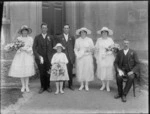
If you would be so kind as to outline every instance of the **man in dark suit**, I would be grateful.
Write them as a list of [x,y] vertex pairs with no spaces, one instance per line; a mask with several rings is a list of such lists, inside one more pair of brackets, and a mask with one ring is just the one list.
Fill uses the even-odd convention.
[[53,36],[47,33],[48,29],[48,27],[46,23],[43,23],[41,26],[42,33],[36,36],[34,40],[33,49],[34,54],[35,56],[35,60],[37,64],[40,74],[41,89],[40,89],[39,93],[41,93],[46,90],[49,92],[51,92],[52,91],[50,87],[50,75],[47,71],[50,69],[51,65],[51,59],[54,52],[53,48],[55,44],[54,45],[54,40]]
[[[118,93],[115,97],[116,99],[121,98],[122,100],[122,102],[126,102],[126,97],[132,85],[133,81],[135,77],[136,76],[138,76],[135,74],[138,74],[139,66],[139,62],[136,52],[129,48],[129,41],[128,39],[124,39],[123,41],[124,47],[124,49],[119,51],[117,55],[114,63],[117,73],[116,78],[118,89]],[[127,80],[124,90],[123,89],[123,78],[126,78]]]
[[73,35],[72,37],[69,33],[70,26],[66,24],[65,26],[64,24],[63,30],[63,34],[60,35],[56,37],[57,41],[58,42],[62,44],[65,48],[64,52],[66,55],[69,62],[68,62],[67,66],[69,77],[68,85],[69,89],[74,90],[73,86],[72,85],[73,81],[72,77],[73,79],[72,69],[73,71],[73,65],[75,61],[75,56],[74,51],[75,39]]

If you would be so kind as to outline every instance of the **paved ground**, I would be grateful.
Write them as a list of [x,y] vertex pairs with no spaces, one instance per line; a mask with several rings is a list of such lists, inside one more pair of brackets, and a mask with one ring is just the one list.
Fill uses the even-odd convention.
[[19,99],[17,103],[14,105],[9,106],[7,109],[3,110],[2,114],[52,114],[56,113],[61,114],[72,113],[70,114],[87,113],[116,113],[148,113],[148,92],[145,90],[136,89],[136,97],[133,96],[133,94],[132,87],[127,97],[127,102],[125,103],[121,102],[121,99],[114,99],[114,95],[116,94],[116,86],[115,82],[111,82],[111,92],[103,91],[99,91],[100,85],[100,81],[96,80],[90,83],[90,91],[88,92],[84,91],[78,91],[79,83],[75,81],[74,83],[75,85],[75,91],[72,91],[66,88],[65,90],[65,94],[60,94],[56,95],[54,94],[55,90],[55,86],[54,83],[51,83],[53,91],[52,93],[45,92],[41,94],[38,94],[39,89],[40,85],[39,80],[35,80],[34,82],[30,83],[31,92],[29,93],[25,93],[23,94],[23,98]]
[[[83,113],[108,113],[106,112],[115,113],[124,113],[131,112],[138,113],[143,112],[148,113],[148,80],[148,70],[147,63],[143,64],[142,63],[141,69],[142,67],[141,73],[142,71],[141,78],[142,76],[141,84],[146,86],[146,87],[141,89],[137,88],[136,91],[136,97],[133,97],[133,94],[132,87],[127,97],[127,102],[122,104],[121,99],[117,100],[113,98],[117,91],[116,83],[114,82],[111,83],[111,92],[101,91],[99,90],[100,86],[100,81],[96,80],[90,83],[90,91],[88,92],[84,91],[78,91],[79,85],[79,83],[74,80],[75,87],[75,91],[68,90],[66,87],[65,92],[65,94],[55,95],[54,94],[55,90],[55,86],[54,83],[51,83],[53,91],[52,93],[45,92],[42,94],[38,94],[38,91],[40,87],[39,79],[38,79],[36,75],[35,77],[31,78],[30,84],[31,92],[29,93],[25,93],[22,95],[19,90],[20,88],[20,80],[15,78],[12,78],[7,76],[9,67],[11,62],[12,61],[5,61],[3,62],[1,61],[4,65],[1,70],[1,88],[2,88],[1,92],[2,94],[1,98],[5,98],[6,99],[2,99],[1,104],[6,107],[1,108],[2,114],[51,114],[58,113],[62,114],[71,113],[77,114],[82,112]],[[7,88],[7,91],[3,90]]]

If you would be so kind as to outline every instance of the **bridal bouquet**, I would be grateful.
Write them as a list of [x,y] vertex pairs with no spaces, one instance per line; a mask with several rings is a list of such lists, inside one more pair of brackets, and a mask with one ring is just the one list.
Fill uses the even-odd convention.
[[95,49],[91,47],[87,47],[85,52],[87,52],[93,54],[95,50]]
[[121,49],[120,48],[119,44],[114,44],[112,45],[107,48],[104,49],[106,49],[106,53],[107,52],[119,53],[117,52]]
[[9,51],[7,52],[17,50],[24,46],[25,45],[24,42],[17,40],[17,41],[6,45],[4,48],[4,50]]
[[55,65],[52,69],[51,71],[53,75],[54,74],[56,76],[64,76],[65,74],[65,70],[61,64],[58,63],[56,64]]

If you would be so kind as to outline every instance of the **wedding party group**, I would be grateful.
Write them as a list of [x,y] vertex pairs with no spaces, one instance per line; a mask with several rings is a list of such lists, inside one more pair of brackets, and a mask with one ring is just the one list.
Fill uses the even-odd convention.
[[[138,76],[139,64],[138,56],[134,50],[130,49],[130,39],[126,38],[122,39],[122,50],[119,44],[115,43],[112,37],[113,31],[107,27],[103,27],[99,30],[97,32],[101,37],[97,39],[95,46],[93,40],[88,36],[93,32],[85,27],[76,30],[75,34],[79,37],[77,38],[70,34],[69,29],[70,31],[70,25],[67,24],[63,26],[63,33],[60,35],[54,36],[48,33],[48,25],[45,23],[41,23],[41,33],[33,38],[29,35],[32,33],[32,29],[25,25],[21,26],[18,31],[19,37],[16,38],[14,42],[5,46],[5,50],[10,51],[17,50],[9,70],[8,76],[20,78],[22,86],[21,92],[30,92],[29,83],[29,77],[36,75],[35,66],[35,62],[39,70],[41,87],[38,94],[40,94],[46,91],[50,93],[52,92],[52,90],[50,82],[54,81],[56,85],[56,89],[55,94],[64,94],[66,86],[65,82],[68,82],[68,88],[73,91],[75,89],[73,85],[73,69],[75,65],[75,72],[77,80],[80,84],[79,91],[85,90],[89,92],[89,82],[94,80],[95,76],[99,79],[102,85],[100,88],[101,91],[105,89],[110,93],[110,81],[115,79],[117,85],[118,91],[114,98],[116,99],[121,98],[121,102],[126,102],[126,97],[130,89],[135,78]],[[123,89],[123,79],[125,78],[127,79],[125,87]],[[94,57],[96,61],[96,71],[95,73],[94,66]]]

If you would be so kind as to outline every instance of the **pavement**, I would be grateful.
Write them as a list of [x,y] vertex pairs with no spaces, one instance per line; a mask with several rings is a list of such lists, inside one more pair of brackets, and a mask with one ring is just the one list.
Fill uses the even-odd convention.
[[66,93],[62,94],[55,95],[55,83],[51,82],[52,89],[53,93],[48,93],[46,90],[43,94],[38,94],[38,92],[40,88],[40,83],[39,79],[37,79],[30,83],[30,87],[31,91],[29,93],[25,93],[23,94],[23,98],[19,98],[17,103],[11,105],[2,111],[2,114],[56,114],[54,113],[61,114],[84,114],[103,113],[148,113],[148,90],[144,90],[139,88],[136,88],[136,97],[133,96],[133,92],[132,87],[127,97],[127,102],[125,103],[122,102],[121,99],[114,99],[114,96],[117,92],[117,87],[115,81],[110,82],[111,86],[111,91],[109,92],[105,91],[107,90],[101,91],[99,90],[101,86],[100,81],[96,79],[90,83],[89,87],[90,89],[88,92],[84,90],[80,91],[78,90],[79,86],[79,83],[74,78],[74,85],[75,89],[74,91],[70,90],[67,88],[65,88],[64,92]]

